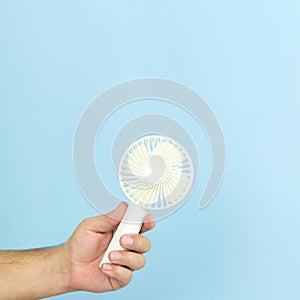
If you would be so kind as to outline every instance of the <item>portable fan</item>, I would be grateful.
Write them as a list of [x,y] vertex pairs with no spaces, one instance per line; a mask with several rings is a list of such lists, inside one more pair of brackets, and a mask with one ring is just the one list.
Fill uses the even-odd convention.
[[125,250],[120,244],[121,235],[139,233],[145,217],[152,210],[164,210],[179,204],[187,197],[193,185],[194,177],[194,169],[192,160],[185,148],[176,141],[166,136],[156,135],[149,135],[139,139],[129,146],[121,158],[119,165],[119,182],[124,193],[130,201],[127,210],[114,235],[100,263],[100,267],[105,263],[110,263],[108,256],[111,251],[116,250]]

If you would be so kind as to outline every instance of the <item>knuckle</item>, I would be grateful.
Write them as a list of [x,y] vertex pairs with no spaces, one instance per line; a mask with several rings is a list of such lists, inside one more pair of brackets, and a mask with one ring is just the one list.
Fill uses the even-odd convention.
[[136,238],[135,243],[135,245],[134,245],[137,251],[142,252],[148,252],[151,248],[151,243],[149,239],[141,235],[140,235]]
[[140,235],[138,236],[137,237],[135,243],[135,245],[137,249],[141,249],[142,248],[144,243],[143,238],[144,237]]
[[122,278],[123,276],[123,271],[121,266],[116,266],[114,272],[115,276],[118,278]]
[[123,253],[122,259],[122,263],[127,266],[130,264],[133,259],[132,256],[132,252],[127,251]]
[[118,281],[119,282],[121,286],[125,286],[129,284],[131,282],[132,278],[132,272],[128,270],[125,270],[127,271],[121,274],[123,275],[117,278],[119,278]]
[[140,262],[139,269],[143,268],[146,264],[146,260],[145,256],[141,256]]
[[125,281],[125,285],[129,284],[131,282],[132,278],[132,273],[133,272],[129,271],[126,277]]
[[136,253],[130,252],[129,252],[124,255],[124,259],[123,261],[124,265],[129,267],[132,270],[138,270],[143,268],[146,264],[146,259],[144,255]]
[[80,227],[85,227],[89,225],[90,223],[90,218],[87,218],[83,219],[83,220],[80,225],[82,226]]
[[140,248],[142,252],[148,252],[151,248],[151,243],[149,239],[143,236],[143,237],[140,241],[140,243],[139,248]]
[[152,246],[151,242],[147,237],[147,243],[146,252],[150,251],[150,250]]
[[126,266],[127,266],[133,270],[138,270],[142,268],[146,265],[146,259],[144,255],[136,253],[130,252],[126,252],[123,256],[122,263]]

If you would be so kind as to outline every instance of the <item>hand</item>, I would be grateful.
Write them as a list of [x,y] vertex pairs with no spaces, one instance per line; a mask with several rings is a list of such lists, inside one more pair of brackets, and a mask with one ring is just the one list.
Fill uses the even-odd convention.
[[[93,292],[101,292],[117,290],[129,284],[132,277],[132,272],[140,269],[144,267],[146,260],[142,254],[150,250],[151,245],[149,239],[140,234],[129,234],[121,238],[121,246],[129,250],[123,251],[115,251],[110,253],[109,257],[113,264],[104,264],[100,270],[99,264],[102,257],[111,240],[114,233],[127,208],[127,204],[122,202],[117,209],[109,214],[85,219],[77,228],[67,243],[63,246],[66,257],[70,267],[70,272],[69,286],[71,291],[82,290]],[[152,229],[155,225],[154,217],[148,215],[145,219],[141,232],[142,233]]]

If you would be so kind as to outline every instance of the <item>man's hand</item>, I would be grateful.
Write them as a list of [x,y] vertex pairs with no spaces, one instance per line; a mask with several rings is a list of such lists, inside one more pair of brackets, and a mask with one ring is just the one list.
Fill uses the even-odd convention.
[[[99,265],[100,261],[114,233],[127,208],[127,204],[122,202],[117,209],[109,214],[86,219],[80,224],[71,237],[64,245],[52,248],[18,251],[0,251],[0,299],[37,299],[79,290],[95,292],[102,292],[120,289],[130,282],[133,271],[140,269],[144,266],[146,261],[143,254],[150,249],[150,241],[145,237],[139,234],[126,235],[121,238],[121,245],[128,250],[111,252],[109,257],[113,264],[104,264],[100,270]],[[154,228],[155,222],[153,216],[146,216],[141,233]]]
[[[70,239],[64,246],[67,258],[70,262],[70,280],[69,285],[72,290],[84,290],[94,292],[100,292],[116,290],[128,285],[132,277],[132,272],[140,269],[145,266],[146,260],[142,254],[150,250],[151,245],[149,239],[139,234],[126,235],[121,238],[121,245],[129,251],[115,251],[110,253],[109,257],[113,264],[104,264],[100,270],[99,263],[104,253],[110,242],[115,231],[127,208],[127,204],[122,202],[117,209],[109,214],[86,219],[80,224]],[[147,216],[141,232],[147,231],[153,228],[155,224],[153,216]]]

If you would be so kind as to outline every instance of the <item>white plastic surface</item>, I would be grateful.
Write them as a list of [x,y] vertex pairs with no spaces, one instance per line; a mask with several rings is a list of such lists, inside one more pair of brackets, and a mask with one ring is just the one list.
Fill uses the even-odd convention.
[[98,267],[100,267],[105,263],[111,263],[108,256],[111,251],[116,250],[125,250],[120,244],[120,239],[123,235],[128,234],[136,234],[140,232],[144,219],[148,212],[142,207],[132,203],[130,203],[125,214],[114,235]]

